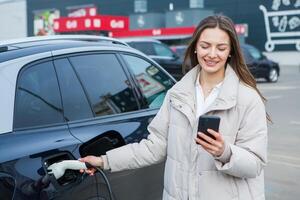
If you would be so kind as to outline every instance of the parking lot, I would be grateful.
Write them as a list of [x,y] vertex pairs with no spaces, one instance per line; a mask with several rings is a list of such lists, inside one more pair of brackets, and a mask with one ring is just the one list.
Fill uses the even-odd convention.
[[299,107],[300,93],[300,71],[299,66],[295,65],[291,66],[286,65],[281,67],[282,72],[279,81],[271,84],[262,82],[258,84],[262,92],[268,100],[267,109],[273,120],[273,124],[269,126],[269,138],[268,157],[269,163],[265,170],[266,194],[267,200],[291,200],[298,199],[300,194],[299,190],[300,186],[299,179],[300,181],[300,157],[299,159],[300,151],[300,111]]

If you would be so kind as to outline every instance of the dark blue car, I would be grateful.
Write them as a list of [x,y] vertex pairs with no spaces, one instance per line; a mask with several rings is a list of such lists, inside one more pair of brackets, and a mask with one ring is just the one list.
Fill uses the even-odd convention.
[[[105,37],[85,37],[58,36],[54,37],[44,37],[5,42],[0,43],[0,88],[1,92],[0,117],[0,200],[15,199],[109,199],[107,184],[99,174],[95,176],[88,176],[80,174],[78,170],[67,170],[64,175],[58,179],[47,173],[48,166],[63,160],[75,160],[88,154],[99,155],[104,154],[107,150],[121,146],[128,143],[138,142],[148,135],[147,126],[157,112],[168,89],[173,86],[175,80],[164,70],[143,54],[129,47],[125,43]],[[115,200],[148,200],[161,199],[163,184],[163,163],[149,167],[112,174],[106,171],[112,189]]]
[[272,61],[262,54],[258,49],[251,45],[247,44],[242,44],[241,46],[246,63],[250,71],[256,79],[257,78],[262,78],[266,80],[268,82],[277,82],[280,74],[280,69],[279,64],[273,61]]

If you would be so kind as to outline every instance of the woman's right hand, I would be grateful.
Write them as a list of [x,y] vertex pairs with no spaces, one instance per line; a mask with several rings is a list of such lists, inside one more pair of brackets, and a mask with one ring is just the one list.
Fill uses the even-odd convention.
[[[80,158],[79,161],[84,162],[86,162],[95,167],[103,168],[103,160],[101,156],[100,157],[92,156],[85,156],[87,157]],[[96,170],[95,168],[89,168],[85,170],[83,169],[80,170],[81,173],[85,172],[86,173],[90,175],[95,175],[93,174],[97,171]]]

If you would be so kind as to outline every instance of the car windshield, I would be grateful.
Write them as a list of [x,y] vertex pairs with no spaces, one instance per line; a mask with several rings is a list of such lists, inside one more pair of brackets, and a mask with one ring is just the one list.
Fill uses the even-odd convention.
[[139,50],[145,54],[148,55],[156,55],[155,51],[152,44],[148,42],[128,42],[128,44],[134,48],[138,49]]
[[172,51],[170,49],[163,45],[158,43],[154,43],[154,48],[157,56],[173,57],[174,55]]
[[262,54],[255,48],[251,46],[248,46],[246,47],[249,52],[253,58],[258,60],[262,58]]

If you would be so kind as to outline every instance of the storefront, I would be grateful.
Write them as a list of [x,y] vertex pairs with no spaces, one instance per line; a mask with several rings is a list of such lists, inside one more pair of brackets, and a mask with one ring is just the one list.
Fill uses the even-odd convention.
[[247,0],[222,0],[218,1],[192,0],[162,0],[158,1],[142,0],[125,0],[121,1],[115,0],[87,0],[83,1],[79,0],[60,1],[56,0],[49,1],[45,0],[27,0],[28,26],[28,35],[60,34],[77,33],[81,33],[101,35],[105,35],[113,37],[153,37],[167,42],[172,41],[186,42],[191,35],[199,21],[208,15],[216,13],[222,13],[232,18],[236,24],[236,28],[242,39],[264,51],[292,50],[290,51],[300,50],[300,0],[291,0],[287,1],[275,0],[271,1]]

